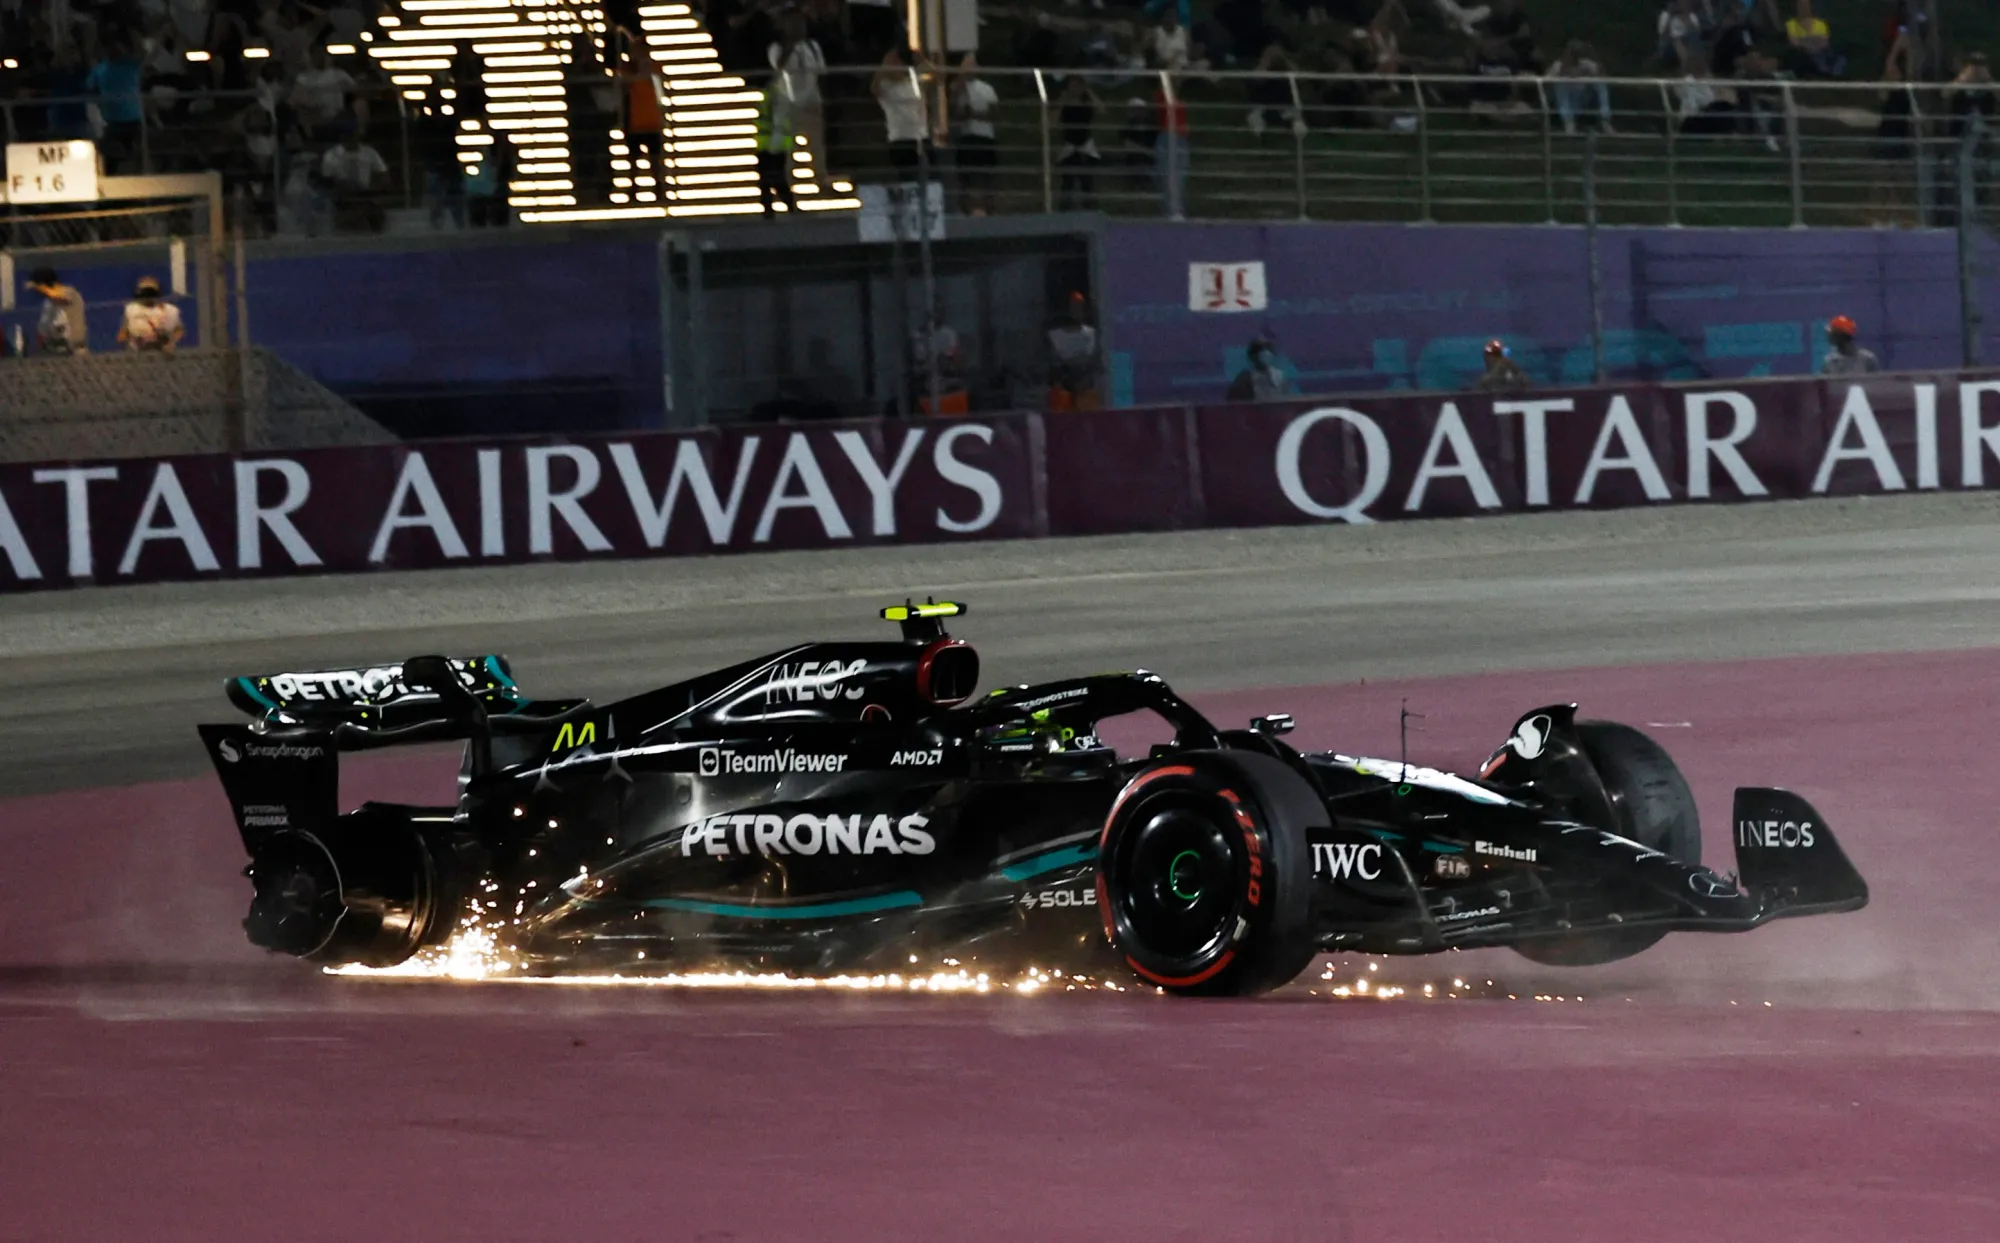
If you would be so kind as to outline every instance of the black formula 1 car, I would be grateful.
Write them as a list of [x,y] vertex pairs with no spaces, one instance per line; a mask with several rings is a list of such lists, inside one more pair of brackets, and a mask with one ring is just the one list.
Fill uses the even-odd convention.
[[[1324,950],[1406,955],[1503,944],[1542,964],[1595,964],[1638,953],[1671,931],[1742,931],[1775,918],[1859,909],[1868,891],[1815,809],[1781,789],[1741,788],[1734,797],[1736,877],[1702,867],[1696,806],[1674,762],[1642,732],[1551,705],[1525,714],[1474,780],[1396,761],[1299,752],[1282,740],[1291,718],[1266,715],[1243,729],[1218,729],[1150,672],[1106,674],[996,690],[977,699],[978,656],[943,626],[962,606],[929,603],[885,609],[901,641],[807,643],[607,705],[526,697],[501,657],[418,657],[382,667],[233,678],[227,694],[253,721],[200,728],[238,820],[254,892],[245,926],[254,944],[322,963],[389,966],[448,938],[471,914],[496,928],[523,970],[644,972],[732,964],[800,972],[906,969],[914,959],[1123,970],[1171,992],[1245,994],[1282,986]],[[466,741],[457,805],[336,808],[338,753],[441,738]],[[1129,756],[1108,744],[1137,716],[1169,740]]]

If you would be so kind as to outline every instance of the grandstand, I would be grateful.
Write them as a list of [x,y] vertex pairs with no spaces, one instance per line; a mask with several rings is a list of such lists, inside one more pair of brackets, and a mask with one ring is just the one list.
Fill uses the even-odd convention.
[[[1219,218],[1565,220],[1579,215],[1584,149],[1566,139],[1583,70],[1609,78],[1584,107],[1604,106],[1617,132],[1600,144],[1607,219],[1669,223],[1932,223],[1967,95],[1958,57],[2000,35],[1995,14],[1968,2],[1826,0],[1817,6],[1846,77],[1830,80],[1796,57],[1774,2],[1749,5],[1749,41],[1770,60],[1721,63],[1721,6],[1700,0],[1702,65],[1681,64],[1651,15],[1610,17],[1601,6],[1562,0],[1460,7],[1447,0],[1218,1],[1192,6],[1178,46],[1161,32],[1168,6],[1081,1],[1030,6],[989,3],[979,18],[980,73],[997,95],[997,210],[1161,214],[1163,144],[1192,167],[1181,214]],[[1,105],[9,138],[95,137],[112,172],[224,171],[233,189],[231,215],[253,235],[475,227],[492,223],[731,216],[857,208],[854,185],[900,178],[884,141],[879,34],[837,7],[717,0],[702,4],[608,5],[601,0],[335,0],[325,10],[273,0],[251,21],[219,8],[201,20],[73,5],[74,24],[54,27],[56,8],[8,10]],[[927,106],[935,174],[953,184],[966,74],[928,64],[905,71]],[[809,79],[825,120],[794,127],[780,194],[759,164],[776,93]],[[804,73],[773,76],[782,15],[815,50]],[[1908,168],[1883,153],[1895,124],[1911,127]],[[1188,134],[1163,139],[1160,117],[1182,108]],[[1595,49],[1582,67],[1558,59],[1572,38]],[[1898,51],[1897,22],[1917,29]]]

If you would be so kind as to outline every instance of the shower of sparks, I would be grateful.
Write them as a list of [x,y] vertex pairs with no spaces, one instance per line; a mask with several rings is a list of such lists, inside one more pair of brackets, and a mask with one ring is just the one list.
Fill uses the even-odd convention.
[[1026,995],[1087,991],[1132,992],[1138,988],[1060,969],[1026,968],[1018,977],[1002,979],[962,966],[957,959],[944,959],[939,968],[925,971],[913,956],[910,971],[815,976],[739,969],[631,974],[620,971],[543,976],[526,974],[501,940],[497,928],[485,922],[481,911],[474,911],[445,944],[428,948],[395,966],[379,968],[350,964],[324,968],[327,975],[358,979],[493,982],[562,986],[791,991],[800,990],[975,994],[1010,992]]

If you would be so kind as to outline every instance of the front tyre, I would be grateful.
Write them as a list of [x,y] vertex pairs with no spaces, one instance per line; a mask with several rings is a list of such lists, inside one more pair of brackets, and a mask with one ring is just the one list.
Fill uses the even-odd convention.
[[[1611,831],[1694,866],[1700,863],[1701,839],[1697,808],[1689,786],[1670,755],[1647,735],[1633,727],[1609,721],[1584,721],[1575,726],[1582,749],[1602,779],[1614,818]],[[1633,928],[1528,940],[1513,946],[1524,957],[1547,966],[1596,966],[1629,957],[1653,946],[1667,934],[1656,928]]]
[[1248,995],[1275,989],[1298,975],[1316,954],[1310,921],[1311,879],[1307,829],[1328,823],[1324,804],[1303,778],[1277,759],[1245,752],[1201,751],[1170,757],[1142,771],[1127,784],[1109,815],[1100,840],[1097,894],[1107,934],[1128,967],[1145,982],[1185,995]]

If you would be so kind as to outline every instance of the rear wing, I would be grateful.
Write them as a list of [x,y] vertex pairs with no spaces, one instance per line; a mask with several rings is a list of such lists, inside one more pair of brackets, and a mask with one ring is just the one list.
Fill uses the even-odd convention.
[[[459,658],[414,658],[413,662],[235,677],[224,684],[231,703],[255,719],[254,727],[264,730],[297,728],[331,730],[344,724],[365,731],[404,728],[448,720],[452,715],[433,682],[440,661],[460,688],[492,715],[511,715],[528,710],[533,702],[518,689],[504,656],[488,655]],[[425,676],[406,677],[406,665],[420,662]]]

